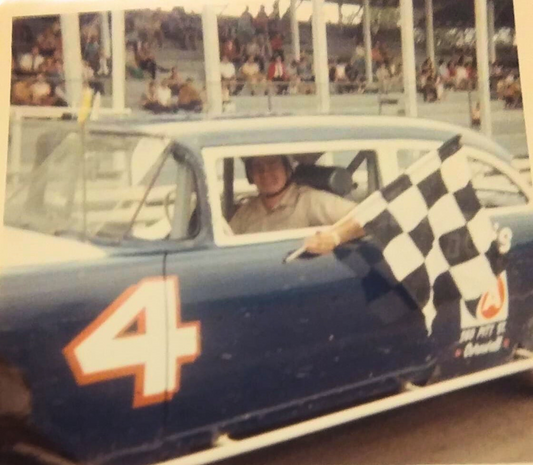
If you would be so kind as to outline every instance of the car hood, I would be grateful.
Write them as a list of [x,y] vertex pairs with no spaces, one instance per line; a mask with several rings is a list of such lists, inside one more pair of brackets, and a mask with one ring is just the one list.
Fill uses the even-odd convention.
[[4,226],[0,232],[0,240],[2,251],[0,261],[0,269],[24,266],[32,266],[79,261],[93,260],[106,257],[107,253],[101,248],[94,245],[66,238],[52,236],[36,232]]

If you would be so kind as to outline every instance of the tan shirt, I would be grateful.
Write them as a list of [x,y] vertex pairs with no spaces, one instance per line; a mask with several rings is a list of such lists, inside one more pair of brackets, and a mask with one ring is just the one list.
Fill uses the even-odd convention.
[[344,217],[357,206],[354,202],[324,191],[317,190],[310,187],[292,184],[287,190],[277,206],[272,210],[267,210],[259,197],[255,197],[240,207],[230,221],[230,226],[235,234],[255,233],[331,225]]

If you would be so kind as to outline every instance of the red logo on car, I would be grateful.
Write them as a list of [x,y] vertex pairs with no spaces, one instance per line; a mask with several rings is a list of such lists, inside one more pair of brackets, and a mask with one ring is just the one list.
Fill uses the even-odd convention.
[[501,311],[507,299],[507,288],[502,274],[498,277],[496,289],[487,292],[482,296],[478,305],[478,315],[485,320],[489,320],[495,318]]

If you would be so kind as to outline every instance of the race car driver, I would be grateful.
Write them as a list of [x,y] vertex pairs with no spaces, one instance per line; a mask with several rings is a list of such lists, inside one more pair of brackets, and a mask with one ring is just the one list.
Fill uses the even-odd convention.
[[[230,221],[230,226],[235,234],[240,234],[264,232],[320,226],[332,225],[343,218],[354,209],[356,203],[330,193],[298,184],[292,180],[292,167],[288,156],[274,155],[273,156],[249,157],[245,159],[246,173],[249,181],[257,186],[258,195],[240,207]],[[334,241],[342,239],[334,237]]]

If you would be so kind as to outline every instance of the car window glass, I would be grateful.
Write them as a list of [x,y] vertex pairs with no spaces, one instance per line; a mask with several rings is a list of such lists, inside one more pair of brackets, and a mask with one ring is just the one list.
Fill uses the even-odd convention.
[[527,204],[527,197],[515,182],[506,174],[497,168],[490,164],[476,159],[469,158],[469,165],[471,170],[473,186],[482,205],[487,208],[514,206]]
[[[307,186],[315,190],[328,192],[335,197],[341,197],[352,202],[360,202],[377,188],[377,172],[375,155],[374,151],[347,150],[345,151],[334,151],[300,154],[291,154],[290,159],[296,185]],[[217,160],[216,168],[220,198],[224,222],[230,223],[234,215],[240,208],[254,200],[259,193],[256,185],[250,182],[246,175],[244,157]],[[337,184],[328,177],[334,167],[340,169],[342,183]],[[293,230],[305,227],[326,226],[327,224],[312,225],[305,226],[288,227],[281,227],[275,231],[289,229]],[[229,169],[233,174],[224,171],[228,169],[227,160],[232,160],[233,166]],[[233,182],[228,187],[229,177]],[[337,191],[339,185],[346,186]],[[225,232],[229,226],[225,223]]]
[[[185,181],[193,175],[174,159],[164,138],[88,132],[83,138],[78,127],[68,125],[60,129],[43,121],[39,137],[27,143],[19,176],[8,178],[4,220],[7,225],[53,235],[79,237],[90,239],[106,239],[119,242],[127,235],[149,239],[160,239],[168,236],[173,218],[173,202],[180,187],[177,183],[180,179],[184,189],[191,184]],[[195,200],[194,192],[190,189],[185,193],[189,203]],[[180,178],[180,173],[189,173],[184,177]],[[186,213],[191,214],[189,205]]]

